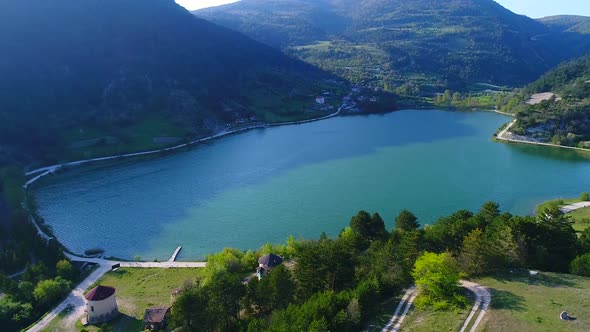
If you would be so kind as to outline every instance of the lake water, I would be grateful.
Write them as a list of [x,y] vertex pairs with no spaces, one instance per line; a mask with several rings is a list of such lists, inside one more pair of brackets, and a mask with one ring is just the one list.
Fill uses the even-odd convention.
[[334,236],[348,224],[351,216],[361,209],[380,213],[390,228],[397,213],[406,207],[418,216],[422,224],[432,223],[439,217],[463,208],[475,210],[488,199],[499,202],[505,211],[528,215],[540,201],[556,197],[578,196],[581,191],[590,191],[590,162],[573,151],[542,147],[500,144],[491,142],[491,134],[510,118],[494,113],[476,112],[472,113],[429,110],[409,110],[382,115],[335,118],[307,124],[257,130],[225,138],[192,150],[152,160],[72,170],[48,180],[35,192],[41,214],[64,245],[77,253],[93,247],[106,248],[108,255],[124,258],[167,259],[178,244],[184,247],[180,260],[196,259],[226,247],[257,248],[267,242],[282,243],[291,234],[297,237],[318,238],[322,231]]

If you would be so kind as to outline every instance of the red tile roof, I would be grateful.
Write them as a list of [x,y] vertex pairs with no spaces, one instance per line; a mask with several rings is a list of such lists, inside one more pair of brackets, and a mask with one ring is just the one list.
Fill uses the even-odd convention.
[[115,293],[115,288],[107,286],[97,286],[91,290],[85,295],[85,299],[88,301],[101,301],[108,298]]

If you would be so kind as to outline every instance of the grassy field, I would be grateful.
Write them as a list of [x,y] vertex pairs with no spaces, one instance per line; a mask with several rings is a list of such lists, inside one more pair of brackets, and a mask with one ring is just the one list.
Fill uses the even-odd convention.
[[[521,332],[534,331],[590,331],[590,278],[586,278],[570,275],[550,273],[541,273],[536,276],[530,276],[527,270],[520,270],[515,272],[480,279],[476,281],[492,290],[492,300],[491,307],[486,318],[480,327],[479,331],[517,331]],[[578,317],[576,321],[561,321],[558,316],[562,311],[566,311],[572,316]]]
[[436,311],[414,309],[409,312],[402,325],[402,331],[425,332],[458,331],[466,319],[470,311],[471,307],[460,310]]
[[[126,137],[124,141],[120,141],[115,144],[98,144],[86,147],[74,148],[70,148],[65,158],[69,160],[74,160],[106,156],[125,153],[129,153],[161,148],[166,145],[154,142],[154,138],[159,137],[177,137],[182,138],[186,136],[189,131],[173,123],[163,115],[154,113],[148,115],[143,119],[137,123],[122,130],[121,134]],[[68,144],[88,140],[112,136],[112,133],[104,132],[97,128],[86,127],[73,129],[65,132],[62,138]]]
[[[152,306],[171,305],[171,295],[175,289],[180,287],[188,280],[196,281],[202,277],[202,269],[141,269],[126,268],[113,272],[109,272],[95,284],[115,287],[118,306],[122,316],[110,323],[113,331],[143,331],[142,321],[145,309]],[[72,319],[65,313],[61,313],[45,331],[52,332],[80,331],[82,327],[77,317],[75,326],[71,326]],[[90,332],[98,331],[98,327],[90,326],[84,328]]]
[[[580,232],[584,230],[590,226],[590,208],[582,208],[569,213],[568,214],[574,221],[573,227],[576,231]],[[570,204],[581,202],[579,198],[573,198],[568,199],[558,199],[545,202],[536,207],[538,212],[553,205],[556,205],[560,207]]]
[[[402,324],[402,331],[427,332],[458,331],[469,314],[471,307],[458,310],[438,311],[424,310],[420,310],[412,306]],[[371,323],[362,331],[373,332],[381,331],[392,317],[401,299],[401,295],[385,302],[380,305],[380,310],[371,321]],[[464,291],[469,303],[474,302],[474,295],[468,291]]]

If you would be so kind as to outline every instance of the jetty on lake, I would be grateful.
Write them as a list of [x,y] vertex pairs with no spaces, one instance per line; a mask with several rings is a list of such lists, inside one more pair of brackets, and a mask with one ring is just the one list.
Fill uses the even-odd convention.
[[171,262],[172,262],[176,261],[177,257],[182,249],[182,246],[178,246],[180,247],[177,247],[172,255],[168,261]]

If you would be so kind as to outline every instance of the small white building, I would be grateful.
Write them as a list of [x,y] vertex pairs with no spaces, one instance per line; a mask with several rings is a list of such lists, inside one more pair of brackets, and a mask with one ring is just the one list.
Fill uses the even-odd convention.
[[106,286],[97,286],[88,292],[85,296],[87,302],[86,307],[87,323],[95,325],[98,325],[113,319],[119,315],[118,307],[115,295],[115,288]]
[[324,103],[325,105],[325,97],[321,96],[317,96],[315,100],[317,104],[323,105]]

